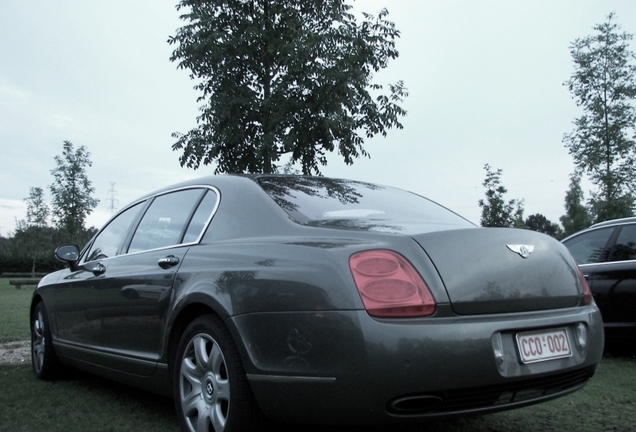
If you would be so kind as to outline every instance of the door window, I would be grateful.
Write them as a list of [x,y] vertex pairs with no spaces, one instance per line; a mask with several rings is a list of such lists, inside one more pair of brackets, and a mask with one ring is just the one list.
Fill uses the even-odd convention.
[[190,219],[195,207],[204,191],[200,189],[189,189],[166,194],[156,197],[143,217],[134,235],[128,251],[129,253],[165,247],[179,244],[187,223]]
[[622,227],[610,257],[610,261],[624,261],[636,259],[636,225],[627,225]]
[[217,201],[217,195],[212,191],[208,191],[206,195],[199,205],[189,225],[183,240],[183,243],[189,243],[197,241],[208,221],[213,211]]
[[587,232],[568,240],[565,244],[578,264],[586,264],[602,262],[607,258],[605,248],[614,229],[613,227],[608,227]]
[[140,211],[143,207],[143,203],[139,203],[121,213],[106,226],[102,230],[95,239],[87,256],[86,262],[116,256],[129,231],[132,224],[136,219]]

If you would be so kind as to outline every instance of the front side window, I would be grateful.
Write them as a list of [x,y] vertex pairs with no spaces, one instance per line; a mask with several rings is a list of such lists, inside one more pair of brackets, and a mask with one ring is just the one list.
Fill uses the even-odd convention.
[[610,256],[610,261],[624,261],[636,259],[636,225],[626,225],[628,226],[623,226]]
[[111,221],[97,236],[91,247],[86,259],[86,261],[90,261],[112,257],[117,254],[130,229],[131,225],[135,220],[143,207],[142,203],[140,203],[124,211]]
[[601,262],[606,259],[606,246],[610,237],[614,230],[613,226],[594,230],[584,233],[573,238],[564,243],[578,264],[588,264]]
[[190,189],[170,193],[156,197],[143,217],[134,235],[128,251],[130,253],[159,248],[179,244],[185,227],[191,216],[204,191],[200,189]]

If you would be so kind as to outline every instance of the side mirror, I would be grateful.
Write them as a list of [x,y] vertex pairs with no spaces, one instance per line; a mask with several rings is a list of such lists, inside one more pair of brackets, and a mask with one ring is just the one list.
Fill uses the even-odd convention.
[[62,245],[55,250],[55,257],[59,260],[63,262],[68,263],[71,270],[74,271],[78,270],[77,261],[79,260],[80,252],[80,248],[76,245]]

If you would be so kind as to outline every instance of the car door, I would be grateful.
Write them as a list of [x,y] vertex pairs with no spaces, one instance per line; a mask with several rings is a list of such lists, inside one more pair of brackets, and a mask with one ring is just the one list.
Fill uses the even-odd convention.
[[602,311],[603,319],[607,326],[617,326],[634,325],[636,321],[636,225],[622,225],[618,227],[607,261],[601,264],[595,269],[593,283],[595,292],[602,294]]
[[602,313],[609,300],[607,290],[605,284],[597,284],[597,272],[600,267],[607,260],[612,242],[615,237],[615,227],[603,227],[601,228],[588,230],[565,240],[564,243],[579,266],[584,276],[587,280],[596,302]]
[[52,314],[54,318],[56,342],[61,355],[68,354],[73,357],[90,362],[94,362],[96,357],[92,353],[98,350],[102,343],[103,322],[101,314],[101,292],[108,273],[108,269],[112,261],[116,257],[145,203],[140,203],[125,210],[107,224],[97,235],[81,258],[77,270],[68,272],[56,286],[53,293],[53,307]]
[[110,367],[139,375],[150,375],[154,370],[161,353],[161,344],[166,312],[171,298],[173,281],[176,273],[189,247],[176,247],[174,248],[145,251],[128,255],[120,255],[111,261],[100,291],[101,300],[100,309],[102,323],[100,340],[104,355],[103,361]]
[[125,251],[110,262],[101,291],[102,345],[109,367],[140,375],[152,374],[163,350],[163,335],[175,277],[191,245],[198,240],[216,202],[216,193],[202,188],[175,191],[157,196],[148,207],[131,237]]

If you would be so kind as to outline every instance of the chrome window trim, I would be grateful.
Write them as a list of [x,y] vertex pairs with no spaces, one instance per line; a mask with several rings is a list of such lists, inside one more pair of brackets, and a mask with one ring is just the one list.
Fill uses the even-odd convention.
[[632,263],[636,261],[636,260],[621,260],[619,261],[607,261],[595,263],[591,263],[579,264],[578,263],[579,267],[583,268],[589,266],[602,266],[611,264],[628,263]]
[[[186,243],[180,243],[164,246],[157,248],[144,250],[120,255],[120,256],[127,255],[132,255],[152,251],[175,248],[176,247],[198,245],[202,239],[219,207],[221,199],[221,194],[218,188],[208,185],[190,185],[162,192],[145,199],[152,199],[169,194],[185,190],[196,189],[205,189],[212,190],[216,195],[216,199],[215,204],[199,235],[196,240]],[[202,199],[198,203],[200,206]]]
[[[191,246],[199,244],[208,228],[220,205],[221,197],[221,193],[219,189],[214,186],[201,184],[196,184],[163,191],[154,195],[146,196],[130,203],[107,221],[95,235],[98,236],[103,230],[107,226],[116,218],[121,214],[130,208],[146,201],[151,201],[158,197],[169,194],[185,190],[196,189],[205,189],[209,191],[213,191],[216,195],[216,200],[213,208],[196,240],[186,243],[180,243],[128,253],[128,252],[94,261],[105,261],[124,256],[130,256],[146,252],[162,250],[185,246]],[[91,261],[82,261],[83,264]],[[139,220],[143,219],[144,213]],[[202,200],[197,203],[200,205]],[[137,226],[134,227],[136,232]],[[93,245],[91,240],[90,244]]]

